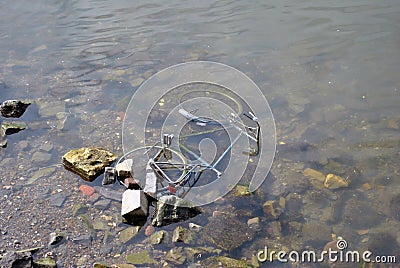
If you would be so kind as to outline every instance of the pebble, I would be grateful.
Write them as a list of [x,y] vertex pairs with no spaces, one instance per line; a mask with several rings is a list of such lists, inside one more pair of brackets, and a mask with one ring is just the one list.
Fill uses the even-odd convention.
[[49,197],[49,201],[51,206],[61,207],[64,203],[66,201],[66,197],[65,195],[61,193],[57,193]]
[[104,210],[108,208],[111,202],[111,201],[107,199],[104,199],[97,201],[94,205],[95,208],[100,210]]
[[324,184],[325,187],[332,190],[334,189],[345,188],[349,186],[348,182],[341,177],[333,174],[327,174]]
[[154,232],[155,234],[155,227],[154,227],[151,225],[150,225],[146,227],[145,230],[145,235],[147,236],[151,236]]
[[45,152],[37,151],[32,155],[31,159],[33,163],[39,163],[43,164],[46,163],[51,160],[52,156],[51,154]]

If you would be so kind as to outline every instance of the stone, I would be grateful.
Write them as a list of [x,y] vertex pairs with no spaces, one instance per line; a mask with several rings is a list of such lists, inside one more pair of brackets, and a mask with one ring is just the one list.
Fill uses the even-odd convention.
[[92,223],[93,225],[94,230],[108,231],[110,228],[105,220],[101,219],[94,219]]
[[81,235],[77,237],[73,238],[73,241],[84,246],[90,246],[93,238],[92,237],[90,234],[84,234],[86,235]]
[[171,195],[169,196],[163,196],[158,199],[156,213],[152,221],[152,226],[162,226],[167,225],[174,222],[178,222],[182,221],[187,220],[201,213],[201,210],[189,202],[176,196]]
[[202,255],[211,254],[215,255],[219,255],[222,251],[223,250],[213,248],[211,247],[185,247],[184,250],[189,261],[194,262],[192,261],[197,261],[197,259],[202,257]]
[[125,229],[120,232],[120,239],[122,243],[126,243],[132,239],[132,238],[138,234],[140,228],[139,226],[135,226],[133,227],[129,227]]
[[309,178],[318,180],[319,181],[323,183],[325,180],[325,175],[322,173],[316,170],[310,168],[306,168],[303,172],[303,175]]
[[173,248],[168,251],[164,258],[167,261],[172,263],[176,265],[182,265],[184,262],[185,264],[186,259],[185,255],[183,253],[183,248],[181,247],[175,247],[177,248]]
[[196,232],[199,232],[203,227],[197,224],[193,223],[189,223],[189,229]]
[[10,267],[27,268],[31,268],[32,266],[32,253],[29,251],[22,252],[10,251],[5,254],[0,260],[0,267]]
[[79,204],[75,204],[73,208],[72,213],[73,216],[77,216],[83,214],[84,214],[88,211],[88,207],[85,205],[81,204],[77,203]]
[[251,192],[249,191],[249,187],[245,185],[242,185],[238,184],[237,186],[236,184],[234,195],[237,197],[239,197],[251,195]]
[[192,233],[187,229],[180,226],[179,226],[175,228],[173,232],[172,241],[174,243],[178,242],[182,242],[186,244],[190,244],[194,242],[194,238]]
[[113,184],[116,182],[116,171],[114,167],[105,167],[104,174],[103,178],[102,183],[103,186]]
[[148,201],[146,196],[144,192],[140,190],[132,190],[128,189],[123,193],[122,202],[121,215],[127,220],[132,223],[132,224],[147,218],[148,212]]
[[101,148],[91,147],[85,147],[78,149],[72,150],[68,152],[62,157],[63,161],[65,167],[81,176],[85,180],[90,181],[90,182],[97,178],[100,174],[104,172],[104,168],[108,166],[118,158],[112,153],[108,151]]
[[339,176],[332,174],[327,174],[325,179],[324,186],[329,189],[333,190],[341,188],[345,188],[349,186],[349,184],[346,180]]
[[22,116],[27,108],[31,103],[26,101],[14,100],[6,100],[0,105],[0,109],[1,113],[4,117],[7,117],[18,118]]
[[42,117],[48,117],[55,116],[58,114],[56,113],[65,112],[66,103],[63,101],[48,101],[44,99],[38,99],[36,102],[37,105],[39,110],[39,115]]
[[31,177],[28,179],[27,184],[28,185],[30,185],[37,181],[39,178],[46,177],[50,176],[56,169],[55,167],[48,167],[46,168],[42,168],[33,173]]
[[131,263],[132,264],[139,264],[137,265],[144,264],[157,264],[157,263],[150,255],[148,251],[142,251],[140,252],[128,255],[126,258],[127,262]]
[[40,145],[39,149],[43,151],[48,152],[52,150],[54,146],[52,142],[47,141],[45,142],[44,143]]
[[2,122],[1,124],[1,128],[3,132],[5,135],[9,135],[17,133],[27,128],[27,126],[25,123],[21,122]]
[[281,214],[281,210],[278,202],[274,200],[268,200],[270,201],[266,201],[263,205],[263,208],[264,214],[267,220],[274,220],[278,219]]
[[230,251],[253,239],[254,235],[254,230],[250,229],[246,224],[238,220],[235,216],[227,215],[220,215],[222,216],[211,217],[209,222],[204,228],[201,233],[202,239],[222,249]]
[[8,140],[3,138],[0,138],[1,139],[0,142],[0,147],[2,148],[6,148],[7,146]]
[[201,262],[205,267],[210,268],[229,267],[241,268],[245,268],[249,267],[247,264],[246,260],[238,260],[224,256],[216,256],[218,257],[213,256],[215,257],[210,257]]
[[80,186],[79,189],[82,193],[83,194],[87,196],[91,196],[95,193],[95,189],[92,187],[88,185],[84,184]]
[[163,231],[159,231],[152,234],[149,238],[151,244],[154,245],[161,244],[165,236],[165,234],[166,232],[162,230]]
[[150,196],[154,197],[156,196],[157,188],[157,177],[153,169],[151,168],[150,163],[151,160],[150,159],[146,166],[146,177],[145,181],[144,192]]
[[49,201],[51,206],[62,207],[67,198],[66,197],[65,195],[61,193],[57,193],[49,197]]
[[49,243],[48,244],[49,246],[53,246],[57,245],[61,243],[64,237],[65,236],[61,233],[57,232],[54,232],[50,233]]
[[57,129],[61,131],[67,131],[76,128],[78,121],[73,114],[66,112],[58,112],[57,114],[56,112],[56,117],[58,120],[57,125]]
[[103,199],[98,201],[93,205],[96,209],[103,210],[104,210],[108,208],[111,202],[111,201],[107,199]]
[[96,262],[93,264],[93,268],[110,268],[112,267],[104,263]]
[[48,257],[44,257],[46,258],[43,258],[33,262],[35,268],[56,268],[57,266],[56,261],[52,258]]
[[31,158],[31,161],[34,163],[38,163],[42,164],[46,163],[50,161],[52,157],[52,155],[46,152],[45,152],[38,151],[34,152]]
[[145,235],[147,236],[151,236],[154,232],[155,234],[155,227],[151,225],[147,225],[149,226],[146,226],[145,231]]
[[112,268],[135,268],[136,266],[129,264],[113,264]]
[[248,227],[251,229],[253,229],[257,231],[260,230],[260,221],[259,217],[256,217],[249,219],[247,222]]
[[115,168],[117,172],[118,177],[122,180],[126,178],[134,176],[133,175],[132,167],[133,165],[133,159],[127,159],[122,162],[117,164]]
[[121,202],[123,197],[123,193],[112,189],[110,189],[103,187],[98,186],[94,186],[95,191],[101,195],[102,197],[116,201],[117,201]]

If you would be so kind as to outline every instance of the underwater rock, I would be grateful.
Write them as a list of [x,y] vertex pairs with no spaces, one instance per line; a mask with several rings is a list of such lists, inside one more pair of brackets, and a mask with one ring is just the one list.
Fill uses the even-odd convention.
[[390,204],[390,209],[391,215],[395,218],[400,221],[400,194],[398,194],[391,199]]
[[254,217],[256,218],[252,218],[247,221],[247,224],[249,228],[254,230],[256,231],[260,230],[260,221],[259,217]]
[[264,214],[267,220],[274,220],[278,219],[281,214],[282,210],[280,207],[278,202],[274,200],[268,200],[270,201],[266,201],[263,205],[263,208]]
[[61,131],[65,131],[75,129],[78,123],[78,121],[74,115],[68,112],[58,112],[57,114],[56,112],[56,117],[58,120],[57,125],[57,129]]
[[332,190],[341,188],[345,188],[349,186],[349,184],[346,180],[339,176],[332,174],[327,174],[325,179],[324,186],[327,188]]
[[57,266],[56,262],[53,258],[49,257],[46,257],[39,260],[33,262],[35,268],[56,268]]
[[151,257],[148,251],[140,251],[142,252],[132,254],[127,256],[126,258],[127,262],[131,263],[132,264],[139,264],[137,265],[144,264],[157,264],[157,262],[152,258]]
[[176,196],[161,196],[157,203],[156,213],[152,221],[152,226],[162,226],[170,224],[170,223],[183,221],[193,217],[201,213],[201,210],[189,202]]
[[252,240],[254,236],[254,230],[250,229],[246,224],[238,220],[236,217],[228,215],[219,215],[211,218],[209,222],[204,228],[201,233],[203,240],[207,241],[216,246],[223,249],[227,250],[231,250],[236,248],[247,242]]
[[0,109],[1,113],[4,117],[7,117],[18,118],[22,116],[27,108],[31,103],[29,102],[17,100],[6,100],[0,105]]
[[51,160],[52,156],[52,155],[46,152],[37,151],[32,154],[31,161],[34,163],[39,163],[43,164],[49,162]]
[[53,246],[57,245],[57,244],[61,243],[62,239],[63,241],[64,235],[58,232],[53,232],[49,234],[51,235],[50,236],[48,245]]
[[101,148],[89,147],[88,148],[84,147],[85,148],[75,149],[68,152],[62,157],[63,163],[66,168],[80,175],[83,179],[91,182],[99,176],[103,172],[105,167],[109,166],[117,157],[112,153],[108,151]]
[[210,268],[228,267],[233,268],[233,267],[238,268],[246,268],[251,266],[248,266],[246,260],[238,260],[224,256],[216,256],[218,257],[213,256],[215,257],[210,257],[204,260],[202,263],[205,267]]
[[194,262],[192,261],[197,261],[197,259],[205,255],[219,255],[222,251],[221,249],[217,249],[210,247],[185,247],[184,250],[189,261]]
[[176,265],[181,265],[186,262],[186,257],[183,253],[183,248],[181,247],[177,247],[175,248],[171,248],[173,249],[169,250],[164,259],[167,261],[172,263]]
[[161,244],[161,243],[164,238],[166,232],[164,231],[160,231],[153,233],[149,238],[149,240],[152,245]]
[[307,168],[303,171],[303,175],[309,178],[318,180],[319,181],[323,183],[325,180],[325,175],[323,173],[316,170],[309,168]]
[[35,101],[37,105],[39,110],[39,115],[42,117],[48,117],[55,116],[58,114],[56,113],[65,112],[66,104],[64,101],[50,101],[43,99],[39,99]]
[[175,228],[173,232],[172,241],[174,243],[178,242],[182,242],[186,244],[190,244],[190,243],[194,242],[194,237],[192,233],[187,229],[180,226],[179,226]]
[[17,133],[22,130],[26,129],[27,127],[28,126],[24,123],[20,122],[2,122],[1,124],[1,128],[3,132],[5,135],[9,135]]
[[131,240],[134,236],[136,236],[139,231],[140,227],[139,226],[135,226],[133,227],[129,227],[125,229],[120,232],[120,239],[122,243],[126,243]]

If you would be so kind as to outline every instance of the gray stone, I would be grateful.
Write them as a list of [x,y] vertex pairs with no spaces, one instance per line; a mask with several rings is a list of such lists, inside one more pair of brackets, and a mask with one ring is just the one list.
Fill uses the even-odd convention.
[[37,151],[32,155],[31,160],[34,163],[39,163],[43,164],[46,163],[51,160],[52,156],[51,154],[45,152]]
[[180,226],[179,226],[175,228],[173,232],[172,241],[174,243],[178,242],[182,242],[186,244],[189,244],[193,242],[194,240],[193,234],[187,229],[184,228]]
[[108,151],[101,148],[97,148],[93,147],[85,148],[86,147],[78,149],[72,150],[66,153],[63,157],[63,162],[66,168],[76,173],[81,176],[84,180],[91,181],[97,178],[100,174],[104,172],[104,168],[110,165],[117,157],[112,153]]
[[0,139],[0,147],[3,148],[7,147],[7,143],[8,143],[7,139],[1,138]]
[[165,256],[165,260],[172,263],[176,265],[181,265],[186,262],[186,257],[183,253],[183,248],[181,247],[175,247],[177,248],[172,248]]
[[61,131],[66,131],[74,129],[77,127],[78,120],[76,118],[73,114],[66,112],[60,112],[56,114],[56,118],[58,119],[57,125],[57,129]]
[[51,246],[53,246],[57,245],[62,242],[62,241],[64,237],[64,235],[58,232],[54,232],[50,233],[49,243],[47,243]]
[[92,240],[92,236],[89,234],[85,234],[87,235],[81,235],[77,237],[73,238],[73,241],[77,243],[82,245],[87,246],[91,245]]
[[162,230],[160,231],[158,231],[153,234],[149,237],[150,242],[152,245],[161,244],[166,232]]
[[34,262],[34,267],[37,268],[56,268],[57,266],[57,265],[54,259],[49,257],[46,257],[39,260],[35,261]]
[[65,112],[65,108],[66,106],[65,102],[61,101],[49,101],[42,99],[38,99],[36,102],[37,105],[39,109],[39,115],[42,117],[47,117],[56,116],[57,113],[61,112]]
[[163,196],[158,199],[156,213],[152,221],[152,226],[161,226],[170,224],[170,223],[183,221],[193,217],[201,213],[201,210],[189,202],[176,196]]
[[104,210],[108,208],[111,202],[111,201],[107,199],[104,199],[97,201],[94,205],[95,208],[100,210]]
[[94,230],[108,231],[110,228],[105,220],[101,219],[96,219],[92,222]]
[[140,227],[139,226],[135,226],[133,227],[129,227],[125,229],[120,232],[120,239],[122,243],[126,243],[131,240],[134,236],[136,236],[139,231]]
[[54,146],[52,142],[48,141],[44,142],[44,143],[40,145],[39,149],[43,151],[48,152],[52,150]]
[[52,206],[61,207],[64,203],[66,201],[66,197],[65,195],[61,193],[59,193],[52,195],[49,199],[50,205]]
[[6,100],[0,105],[0,109],[1,113],[4,117],[9,117],[18,118],[23,115],[23,114],[27,108],[31,103],[29,102],[17,100]]

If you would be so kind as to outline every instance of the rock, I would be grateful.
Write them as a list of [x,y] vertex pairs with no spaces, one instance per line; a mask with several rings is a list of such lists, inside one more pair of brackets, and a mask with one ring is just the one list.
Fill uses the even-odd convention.
[[247,264],[246,260],[238,260],[224,256],[216,256],[218,257],[213,256],[215,257],[210,257],[201,262],[205,267],[210,268],[228,267],[231,268],[245,268],[249,267]]
[[120,232],[120,239],[122,243],[126,243],[131,240],[134,236],[136,236],[139,231],[140,227],[139,226],[135,226],[133,227],[129,227],[125,229]]
[[37,105],[39,110],[39,115],[42,117],[48,117],[55,116],[58,114],[56,113],[65,112],[66,103],[62,101],[49,101],[42,99],[38,99],[36,102]]
[[99,193],[99,194],[105,198],[121,202],[122,201],[123,193],[115,190],[110,189],[103,187],[98,186],[94,186],[95,191]]
[[94,231],[95,230],[108,231],[110,228],[105,220],[101,219],[94,219],[92,224],[93,224]]
[[110,268],[112,267],[104,263],[96,262],[93,264],[93,268]]
[[0,267],[10,267],[27,268],[31,268],[32,266],[32,254],[30,251],[18,252],[14,251],[10,251],[5,254],[1,260],[0,258]]
[[199,232],[203,227],[197,224],[193,223],[189,223],[189,229],[193,231]]
[[251,191],[250,193],[248,186],[244,185],[242,185],[238,184],[237,186],[236,184],[234,195],[237,197],[239,197],[251,195]]
[[133,173],[132,169],[133,161],[132,159],[127,159],[122,162],[117,164],[116,167],[115,166],[119,178],[122,180],[129,177],[133,177]]
[[247,224],[249,228],[254,230],[256,231],[260,230],[260,221],[259,217],[254,217],[256,218],[252,218],[247,221]]
[[1,125],[1,129],[2,129],[4,134],[7,135],[9,135],[17,133],[22,130],[23,130],[27,128],[27,126],[25,123],[21,122],[2,122]]
[[309,178],[318,180],[319,181],[323,183],[324,183],[325,179],[325,175],[322,173],[316,170],[310,168],[306,168],[303,172],[303,175]]
[[114,184],[116,180],[116,171],[114,167],[105,167],[104,174],[103,178],[102,183],[103,186],[107,185]]
[[6,100],[0,105],[0,109],[1,113],[4,117],[10,117],[17,118],[21,117],[27,108],[31,103],[29,102],[17,100]]
[[197,259],[202,257],[202,256],[207,254],[218,255],[222,252],[220,249],[216,249],[211,247],[185,247],[184,250],[189,261],[194,262],[192,261],[197,261]]
[[66,112],[59,112],[57,113],[56,114],[56,118],[58,119],[57,128],[58,130],[62,131],[66,131],[74,129],[77,126],[78,122],[73,114]]
[[8,140],[3,138],[0,138],[0,147],[2,148],[6,148],[7,146]]
[[93,147],[85,148],[86,147],[78,149],[72,150],[66,153],[63,157],[63,162],[66,168],[76,173],[81,176],[85,180],[92,181],[98,177],[103,172],[105,167],[110,165],[117,157],[112,153],[101,148],[97,148]]
[[131,263],[132,264],[139,264],[137,265],[144,264],[157,264],[157,262],[153,259],[151,257],[147,251],[140,251],[142,252],[132,254],[127,256],[126,258],[127,262]]
[[108,208],[111,202],[111,201],[107,199],[103,199],[98,201],[93,205],[96,209],[103,210],[104,210]]
[[61,193],[57,193],[49,197],[49,201],[51,206],[62,207],[67,198],[66,197],[65,195]]
[[253,239],[254,235],[254,231],[252,229],[248,228],[247,224],[240,221],[233,216],[227,215],[222,215],[220,216],[212,217],[209,222],[204,228],[201,233],[203,240],[211,243],[216,246],[225,250],[232,250]]
[[175,228],[173,232],[172,241],[174,243],[178,242],[182,242],[186,244],[190,244],[194,242],[194,238],[192,233],[187,229],[184,228],[180,226],[179,226]]
[[136,266],[129,264],[113,264],[112,268],[135,268]]
[[79,189],[84,195],[89,196],[93,195],[95,193],[95,189],[92,187],[88,185],[84,184],[80,186]]
[[58,232],[52,232],[51,234],[50,232],[49,244],[48,242],[49,246],[53,246],[57,245],[61,243],[64,237],[64,235]]
[[170,223],[183,221],[193,217],[201,213],[201,210],[189,202],[176,196],[163,196],[158,199],[156,213],[152,221],[152,226],[162,226],[170,224]]
[[37,152],[34,152],[31,158],[31,160],[33,163],[37,163],[44,164],[50,161],[52,157],[52,155],[48,153],[39,151],[35,151]]
[[387,123],[387,128],[395,130],[399,130],[400,128],[400,120],[393,119],[389,119]]
[[155,234],[155,227],[151,226],[153,225],[148,225],[145,229],[145,235],[147,236],[151,236],[154,232]]
[[84,246],[90,246],[93,238],[92,237],[90,234],[85,234],[87,235],[81,235],[77,237],[73,238],[73,241]]
[[181,264],[185,263],[186,259],[185,255],[183,253],[183,248],[181,247],[177,247],[175,248],[171,248],[173,249],[169,250],[164,259],[169,262],[170,262],[176,265],[183,265]]
[[42,168],[38,170],[32,174],[31,178],[28,179],[27,184],[28,185],[30,185],[34,183],[38,179],[44,177],[50,176],[56,169],[55,167],[48,167],[46,168]]
[[56,268],[57,266],[56,262],[53,258],[47,257],[46,257],[39,260],[33,262],[35,268]]
[[127,189],[123,194],[122,201],[121,215],[129,222],[133,224],[139,224],[139,222],[145,220],[148,214],[148,201],[146,196],[144,192],[140,190],[131,190]]
[[149,238],[150,242],[152,245],[161,244],[166,232],[164,231],[160,231],[153,233]]
[[47,141],[45,142],[44,143],[40,145],[39,150],[43,151],[48,152],[52,150],[54,146],[52,142]]
[[263,208],[264,214],[267,220],[274,220],[278,219],[281,214],[281,209],[278,202],[274,200],[268,200],[270,201],[266,201],[263,205]]
[[335,189],[344,188],[349,186],[348,182],[339,176],[332,174],[327,174],[324,184],[325,187],[332,190]]

